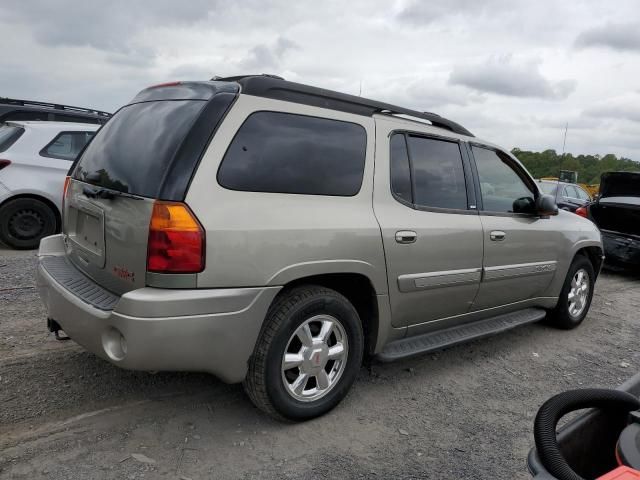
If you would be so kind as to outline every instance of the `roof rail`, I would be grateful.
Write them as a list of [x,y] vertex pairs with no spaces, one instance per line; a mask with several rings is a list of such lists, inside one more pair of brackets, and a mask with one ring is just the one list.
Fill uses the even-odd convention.
[[7,98],[5,97],[0,97],[0,104],[5,104],[32,107],[40,107],[71,112],[81,113],[104,117],[108,118],[112,116],[112,114],[108,112],[92,109],[52,103],[27,100]]
[[393,115],[404,115],[428,121],[432,126],[445,129],[461,135],[473,137],[472,133],[459,124],[431,112],[421,112],[356,96],[284,80],[279,76],[262,74],[228,77],[215,77],[211,80],[236,82],[242,86],[242,93],[246,94],[298,103],[368,116],[379,113]]

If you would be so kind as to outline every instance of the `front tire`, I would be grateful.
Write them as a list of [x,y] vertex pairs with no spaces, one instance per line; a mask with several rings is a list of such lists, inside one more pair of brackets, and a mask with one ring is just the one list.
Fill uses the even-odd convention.
[[578,255],[571,264],[556,307],[553,311],[549,312],[548,319],[550,324],[555,327],[563,329],[573,329],[580,325],[586,316],[590,307],[593,295],[595,282],[595,273],[592,265],[588,258],[582,255]]
[[38,247],[41,239],[45,237],[56,233],[57,225],[56,215],[50,206],[40,200],[32,198],[19,198],[8,201],[0,207],[0,241],[15,249],[34,249]]
[[358,374],[362,361],[364,341],[360,318],[352,304],[340,293],[324,287],[311,285],[297,287],[281,295],[270,308],[253,355],[250,360],[248,373],[244,383],[245,390],[252,401],[258,408],[276,418],[297,421],[307,420],[322,415],[336,406],[346,395]]

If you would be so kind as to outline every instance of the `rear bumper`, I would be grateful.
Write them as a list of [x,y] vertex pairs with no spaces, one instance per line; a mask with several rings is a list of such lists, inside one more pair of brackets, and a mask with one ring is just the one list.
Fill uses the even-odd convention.
[[200,371],[212,373],[223,381],[231,383],[242,381],[246,375],[248,359],[252,353],[268,308],[280,287],[224,289],[175,290],[152,288],[142,288],[122,295],[112,310],[98,309],[83,300],[64,286],[43,264],[43,259],[50,255],[60,256],[64,253],[61,236],[57,235],[42,240],[37,273],[38,288],[49,317],[57,322],[68,336],[92,353],[122,368],[137,370],[182,371]]

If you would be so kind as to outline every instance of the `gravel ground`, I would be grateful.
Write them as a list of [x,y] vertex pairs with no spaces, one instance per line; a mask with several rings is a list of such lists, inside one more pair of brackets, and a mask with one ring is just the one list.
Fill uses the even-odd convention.
[[363,368],[349,396],[331,414],[303,424],[282,424],[265,417],[250,404],[239,385],[226,385],[207,375],[178,373],[153,374],[123,371],[87,353],[72,342],[58,342],[46,331],[45,314],[34,287],[35,252],[16,252],[0,249],[0,479],[104,479],[165,478],[169,479],[286,478],[527,479],[526,456],[532,444],[532,422],[538,406],[553,393],[582,386],[616,386],[639,369],[640,355],[637,350],[640,278],[607,271],[600,276],[590,314],[578,330],[558,331],[542,325],[525,326],[507,333],[415,359]]

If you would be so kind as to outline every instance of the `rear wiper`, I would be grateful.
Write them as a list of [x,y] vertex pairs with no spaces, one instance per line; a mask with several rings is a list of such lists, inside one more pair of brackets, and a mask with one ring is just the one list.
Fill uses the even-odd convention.
[[111,200],[115,197],[118,196],[129,198],[137,200],[141,200],[141,198],[127,193],[118,191],[101,188],[92,188],[87,186],[83,186],[82,192],[86,197],[91,198],[98,198],[102,199]]

